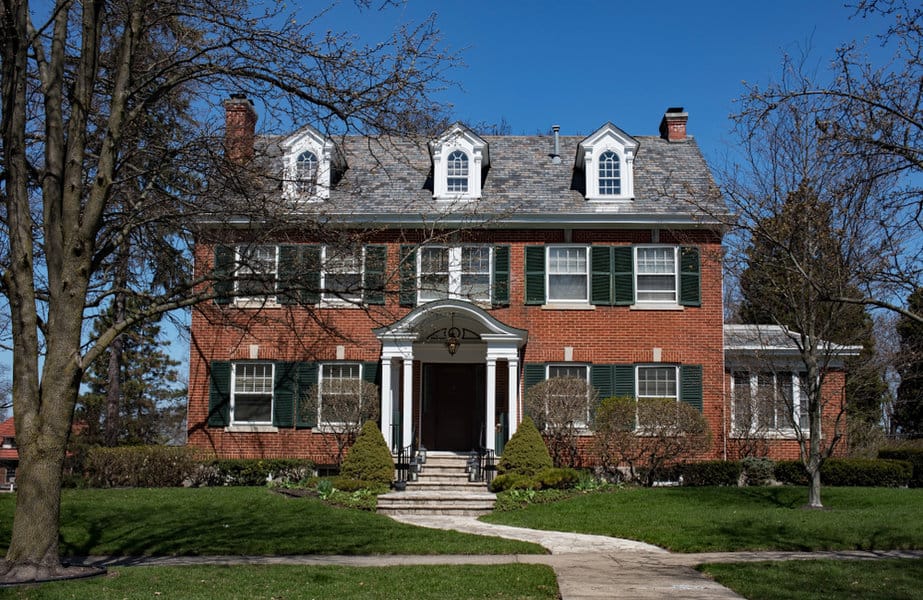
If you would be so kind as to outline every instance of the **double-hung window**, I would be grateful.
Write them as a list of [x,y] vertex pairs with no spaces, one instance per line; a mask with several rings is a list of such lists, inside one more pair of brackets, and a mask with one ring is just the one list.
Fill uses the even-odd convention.
[[608,150],[601,154],[599,160],[599,192],[600,196],[617,196],[621,194],[620,159],[615,152]]
[[295,192],[300,195],[313,195],[315,191],[318,169],[318,160],[316,155],[310,151],[305,151],[298,156],[295,163],[294,184]]
[[324,424],[341,424],[350,422],[361,414],[363,402],[375,402],[377,398],[362,398],[361,364],[355,363],[335,363],[322,365],[319,392],[319,409],[318,422]]
[[678,400],[677,371],[676,366],[638,366],[637,371],[637,396],[639,400],[647,398],[666,398]]
[[419,262],[418,269],[419,277],[418,286],[420,303],[449,298],[462,298],[474,301],[491,301],[491,270],[492,250],[491,246],[463,246],[455,247],[425,246],[419,249],[418,258]]
[[739,434],[765,432],[792,431],[794,422],[802,429],[807,428],[809,420],[805,378],[803,374],[782,371],[754,373],[742,371],[733,373],[732,380],[732,397],[734,430]]
[[446,165],[447,167],[447,191],[451,193],[464,193],[468,191],[469,163],[468,157],[466,153],[460,150],[455,150],[449,154]]
[[272,425],[274,367],[273,363],[234,363],[233,368],[233,373],[231,395],[231,424],[260,425]]
[[275,295],[278,270],[278,247],[273,245],[241,245],[236,247],[236,261],[235,284],[238,296],[243,299],[267,299]]
[[571,378],[587,383],[585,396],[581,398],[566,396],[555,397],[549,398],[548,403],[557,405],[562,413],[569,415],[573,418],[573,426],[579,429],[583,429],[588,427],[590,413],[589,396],[588,366],[583,365],[548,365],[547,372],[547,379],[560,378]]
[[638,303],[651,302],[677,303],[677,247],[671,246],[640,246],[635,248],[636,268],[636,299]]
[[363,285],[363,265],[364,253],[362,249],[339,248],[328,246],[324,248],[323,268],[322,273],[323,280],[321,285],[324,292],[324,300],[358,302],[362,301]]
[[548,302],[588,302],[588,271],[587,248],[575,246],[552,246],[547,249],[547,287],[548,291],[547,298]]

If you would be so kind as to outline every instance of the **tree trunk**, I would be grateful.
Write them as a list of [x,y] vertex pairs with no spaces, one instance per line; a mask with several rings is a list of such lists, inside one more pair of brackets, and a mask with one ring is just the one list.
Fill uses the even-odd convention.
[[809,479],[810,477],[808,508],[817,509],[823,508],[821,500],[821,484],[820,469],[819,466],[809,471]]
[[106,410],[104,440],[106,446],[113,447],[117,445],[119,428],[119,408],[121,393],[122,336],[117,336],[109,349],[106,398]]

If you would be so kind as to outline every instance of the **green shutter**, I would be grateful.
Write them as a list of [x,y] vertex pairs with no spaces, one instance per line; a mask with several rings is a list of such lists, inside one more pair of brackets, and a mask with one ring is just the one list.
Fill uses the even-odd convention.
[[[525,395],[531,387],[545,380],[546,369],[545,364],[535,363],[525,364],[523,368],[523,391]],[[526,409],[525,414],[531,418],[537,424],[541,423],[540,415],[534,414],[527,409],[528,404],[524,402]]]
[[634,284],[633,261],[633,250],[631,246],[618,246],[613,248],[613,303],[616,305],[630,305],[634,303]]
[[612,305],[612,252],[613,248],[609,246],[593,246],[591,249],[591,303],[595,305]]
[[400,283],[399,302],[401,306],[408,306],[412,307],[416,305],[417,296],[416,271],[416,246],[412,245],[402,245],[400,249],[400,254],[401,260],[399,269]]
[[214,250],[214,274],[215,280],[214,284],[215,298],[215,304],[224,305],[231,303],[234,284],[234,267],[235,255],[233,247],[222,245],[217,245]]
[[273,413],[273,425],[279,427],[292,427],[294,423],[294,409],[296,389],[296,375],[297,363],[287,362],[276,362],[274,368]]
[[492,305],[495,307],[510,305],[510,246],[495,246],[493,249],[493,284],[491,288],[492,300]]
[[380,362],[361,362],[362,379],[370,383],[380,385]]
[[684,306],[701,306],[701,300],[700,252],[698,247],[682,247],[680,250],[680,284],[679,303]]
[[635,397],[635,369],[634,365],[613,365],[614,392],[616,396],[623,397]]
[[525,246],[525,304],[530,305],[540,305],[545,303],[545,246]]
[[300,285],[300,296],[303,303],[308,304],[317,304],[320,302],[321,274],[321,246],[315,245],[303,246],[298,254],[298,264],[295,270],[295,276],[301,278]]
[[210,364],[209,405],[207,424],[211,427],[227,427],[230,423],[230,389],[231,363],[224,361],[215,361]]
[[316,386],[318,382],[318,366],[314,363],[298,363],[296,370],[296,408],[295,423],[297,427],[315,427],[317,423],[318,407],[316,393]]
[[680,400],[686,403],[700,411],[703,409],[703,392],[702,369],[702,365],[684,365],[680,367]]
[[387,246],[375,245],[373,246],[367,246],[365,250],[365,260],[363,280],[363,300],[365,304],[372,305],[383,305],[385,302],[385,276],[387,252]]
[[283,305],[292,305],[298,303],[299,295],[297,291],[300,279],[299,274],[299,270],[300,260],[298,255],[301,247],[293,245],[281,245],[279,249],[278,278],[278,286],[277,301]]
[[599,399],[609,398],[613,395],[613,365],[592,365],[590,368],[590,377],[591,385],[596,389]]

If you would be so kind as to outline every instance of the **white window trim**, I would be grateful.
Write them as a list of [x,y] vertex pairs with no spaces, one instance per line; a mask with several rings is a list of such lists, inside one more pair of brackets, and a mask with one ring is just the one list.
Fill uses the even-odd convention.
[[[634,184],[633,161],[639,146],[639,142],[609,122],[578,144],[578,149],[576,166],[584,171],[586,186],[586,200],[595,203],[620,203],[634,199]],[[601,195],[599,187],[599,157],[607,151],[613,151],[620,159],[620,194],[616,195],[611,194]]]
[[[281,144],[285,153],[283,159],[283,194],[286,199],[299,202],[317,202],[329,199],[330,193],[332,169],[333,162],[338,158],[334,144],[313,128],[306,126],[303,130]],[[313,153],[317,160],[317,168],[313,188],[310,193],[303,193],[298,190],[297,169],[298,159],[306,150]]]
[[735,373],[746,373],[749,377],[750,401],[751,414],[758,409],[756,405],[759,400],[759,371],[741,370],[732,370],[730,374],[731,424],[731,437],[740,438],[757,434],[764,435],[769,439],[794,439],[801,430],[800,419],[802,408],[802,402],[807,400],[801,389],[801,378],[807,375],[803,372],[795,371],[762,371],[774,375],[773,390],[778,387],[778,377],[784,375],[792,378],[792,414],[786,415],[790,422],[784,427],[778,427],[762,429],[751,418],[751,425],[748,430],[742,431],[737,426],[735,387]]
[[[234,296],[234,305],[243,308],[249,308],[272,307],[278,306],[276,293],[271,294],[244,296]],[[239,280],[238,272],[242,262],[242,250],[251,246],[247,244],[239,244],[234,246],[234,279],[233,283],[235,293],[239,291]],[[253,246],[270,246],[274,248],[275,255],[274,260],[275,261],[273,278],[275,290],[279,275],[279,246],[275,244],[254,244]]]
[[[632,247],[634,303],[630,308],[634,310],[684,310],[683,306],[679,304],[680,282],[680,257],[679,253],[680,247],[676,245],[660,244],[639,244]],[[645,248],[668,248],[673,250],[674,281],[673,292],[674,300],[639,300],[639,277],[645,275],[640,273],[638,262],[638,251]]]
[[[347,423],[339,422],[327,422],[323,420],[323,391],[324,369],[331,366],[358,366],[358,381],[363,382],[363,366],[361,362],[357,361],[337,361],[333,362],[320,363],[318,366],[317,397],[317,411],[316,419],[317,425],[313,431],[317,433],[335,433],[335,427],[344,425]],[[373,403],[379,401],[378,397],[372,399]]]
[[[423,289],[422,278],[424,274],[422,267],[422,255],[424,249],[439,249],[448,250],[448,294],[447,299],[452,299],[469,301],[475,304],[489,304],[493,296],[494,256],[494,249],[492,245],[486,244],[463,244],[461,245],[428,245],[422,246],[417,250],[415,258],[416,264],[416,284],[417,304],[421,304],[439,300],[444,298],[423,298]],[[463,248],[473,248],[486,249],[488,253],[488,270],[486,274],[488,278],[488,285],[486,297],[469,297],[463,293],[461,281],[464,274],[462,267],[462,258]]]
[[[484,169],[490,164],[488,143],[459,123],[452,126],[437,139],[430,143],[430,148],[433,165],[433,198],[438,201],[468,201],[480,199],[482,195],[482,185],[481,181]],[[468,158],[468,178],[467,192],[448,191],[448,157],[456,150],[464,152]]]
[[[544,308],[595,308],[590,304],[591,266],[590,246],[571,244],[554,244],[546,247],[545,256],[545,303]],[[551,297],[551,275],[550,260],[551,250],[556,248],[572,248],[583,249],[585,254],[585,262],[586,266],[584,274],[585,280],[585,299],[557,299]]]
[[654,368],[669,369],[673,369],[674,373],[674,379],[676,392],[674,398],[678,403],[680,400],[680,381],[679,366],[667,363],[651,363],[649,364],[641,364],[635,366],[635,397],[639,400],[643,398],[670,398],[670,396],[660,395],[652,396],[648,395],[642,396],[640,393],[640,373],[642,369]]
[[[272,422],[272,415],[274,414],[275,392],[275,364],[268,361],[248,361],[244,362],[232,362],[230,386],[230,422],[229,431],[243,432],[248,431],[265,431],[267,427],[275,429]],[[237,421],[235,417],[236,411],[236,403],[237,393],[236,388],[237,382],[236,373],[237,367],[243,365],[268,365],[270,368],[270,375],[272,382],[272,391],[270,395],[270,400],[269,421]]]
[[575,427],[580,435],[592,435],[593,433],[589,425],[590,419],[590,396],[591,391],[590,370],[590,365],[587,363],[579,363],[560,362],[556,363],[550,363],[546,365],[545,372],[545,379],[548,380],[552,378],[550,374],[552,368],[560,367],[569,368],[579,367],[584,369],[586,382],[588,387],[588,394],[586,400],[586,420],[582,423],[575,423]]
[[360,287],[356,298],[344,298],[332,293],[327,292],[327,277],[334,272],[327,268],[328,253],[331,247],[327,245],[321,246],[321,260],[320,283],[321,290],[324,290],[321,296],[321,304],[324,306],[336,307],[353,306],[358,306],[362,304],[363,300],[363,286],[365,277],[366,261],[366,247],[362,246],[359,250],[359,269],[358,273],[360,280]]

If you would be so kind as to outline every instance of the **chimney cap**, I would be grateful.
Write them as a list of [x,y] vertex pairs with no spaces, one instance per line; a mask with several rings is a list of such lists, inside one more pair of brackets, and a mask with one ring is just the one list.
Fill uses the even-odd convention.
[[684,111],[684,107],[679,106],[681,107],[669,107],[666,111],[667,114],[683,113]]
[[230,93],[229,101],[244,101],[248,102],[251,106],[254,104],[252,99],[249,99],[245,93],[241,92]]

